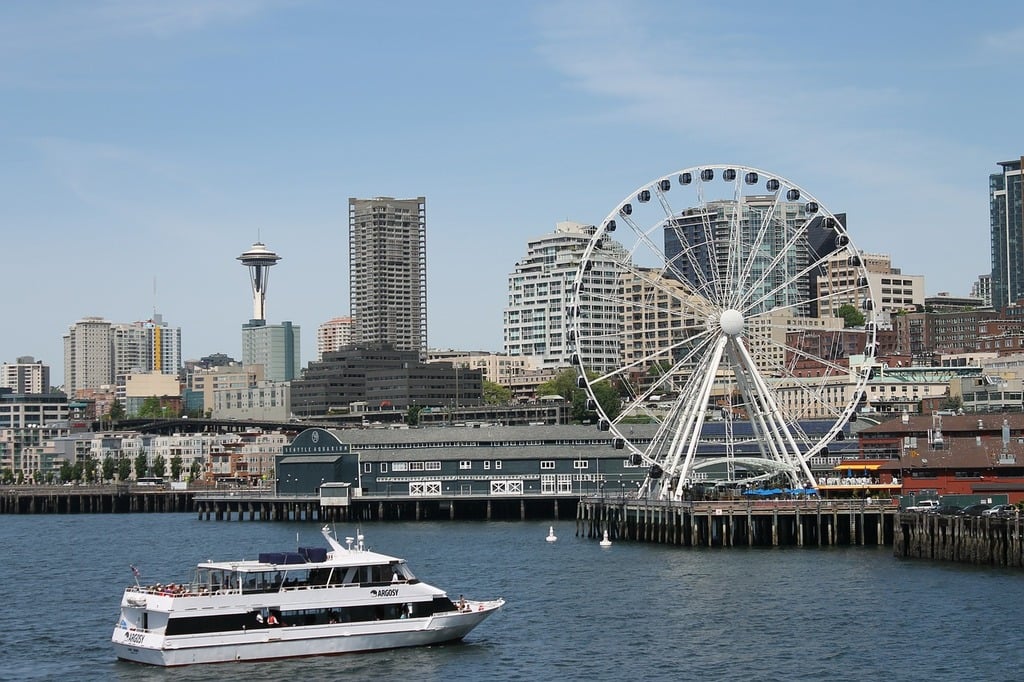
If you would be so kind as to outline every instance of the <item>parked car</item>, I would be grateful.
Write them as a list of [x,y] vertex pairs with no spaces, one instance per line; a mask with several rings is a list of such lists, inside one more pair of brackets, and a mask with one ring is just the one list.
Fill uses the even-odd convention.
[[981,516],[993,506],[991,504],[983,503],[978,503],[965,507],[963,510],[963,514],[971,516]]
[[930,499],[932,500],[922,500],[911,506],[906,507],[904,511],[911,512],[927,513],[934,510],[940,506],[939,500]]
[[959,506],[946,504],[944,505],[940,505],[925,513],[949,516],[955,516],[964,515],[965,510]]
[[992,506],[988,509],[982,512],[983,517],[984,516],[1004,517],[1003,518],[1016,516],[1018,511],[1017,506],[1012,504],[1001,504]]

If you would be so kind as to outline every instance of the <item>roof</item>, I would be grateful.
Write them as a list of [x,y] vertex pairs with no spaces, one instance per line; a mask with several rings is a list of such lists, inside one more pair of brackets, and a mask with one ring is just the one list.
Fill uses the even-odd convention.
[[944,434],[958,434],[1001,431],[1005,420],[1011,431],[1024,431],[1024,412],[1002,412],[1000,413],[977,413],[946,415],[907,415],[905,424],[901,415],[884,422],[861,429],[859,434],[876,436],[891,434],[895,436],[927,433],[938,424]]

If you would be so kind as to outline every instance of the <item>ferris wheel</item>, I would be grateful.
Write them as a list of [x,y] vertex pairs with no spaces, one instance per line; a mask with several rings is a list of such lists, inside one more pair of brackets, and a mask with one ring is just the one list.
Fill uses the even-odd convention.
[[566,321],[568,345],[590,408],[632,464],[648,468],[641,494],[662,499],[678,498],[692,485],[774,484],[803,489],[816,486],[808,461],[844,435],[844,429],[863,403],[876,349],[876,314],[865,255],[855,248],[845,227],[845,215],[834,215],[805,190],[782,177],[753,168],[731,165],[707,165],[680,170],[649,182],[628,195],[593,231],[576,272]]

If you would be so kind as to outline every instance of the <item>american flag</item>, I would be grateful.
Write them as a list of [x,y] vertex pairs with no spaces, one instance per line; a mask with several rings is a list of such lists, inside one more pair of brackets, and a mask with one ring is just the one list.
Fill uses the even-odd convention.
[[130,568],[133,574],[136,578],[140,577],[140,573],[136,566],[134,564],[130,564]]

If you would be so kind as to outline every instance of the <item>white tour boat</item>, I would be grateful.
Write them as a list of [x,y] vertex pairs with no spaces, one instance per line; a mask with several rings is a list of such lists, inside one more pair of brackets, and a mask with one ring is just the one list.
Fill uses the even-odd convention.
[[443,591],[416,579],[404,560],[365,549],[362,534],[342,545],[325,525],[322,531],[331,548],[307,547],[298,551],[260,554],[258,560],[200,563],[190,584],[131,585],[125,591],[112,639],[118,659],[164,666],[336,654],[458,641],[504,604],[504,600],[476,601],[460,598],[456,603]]

